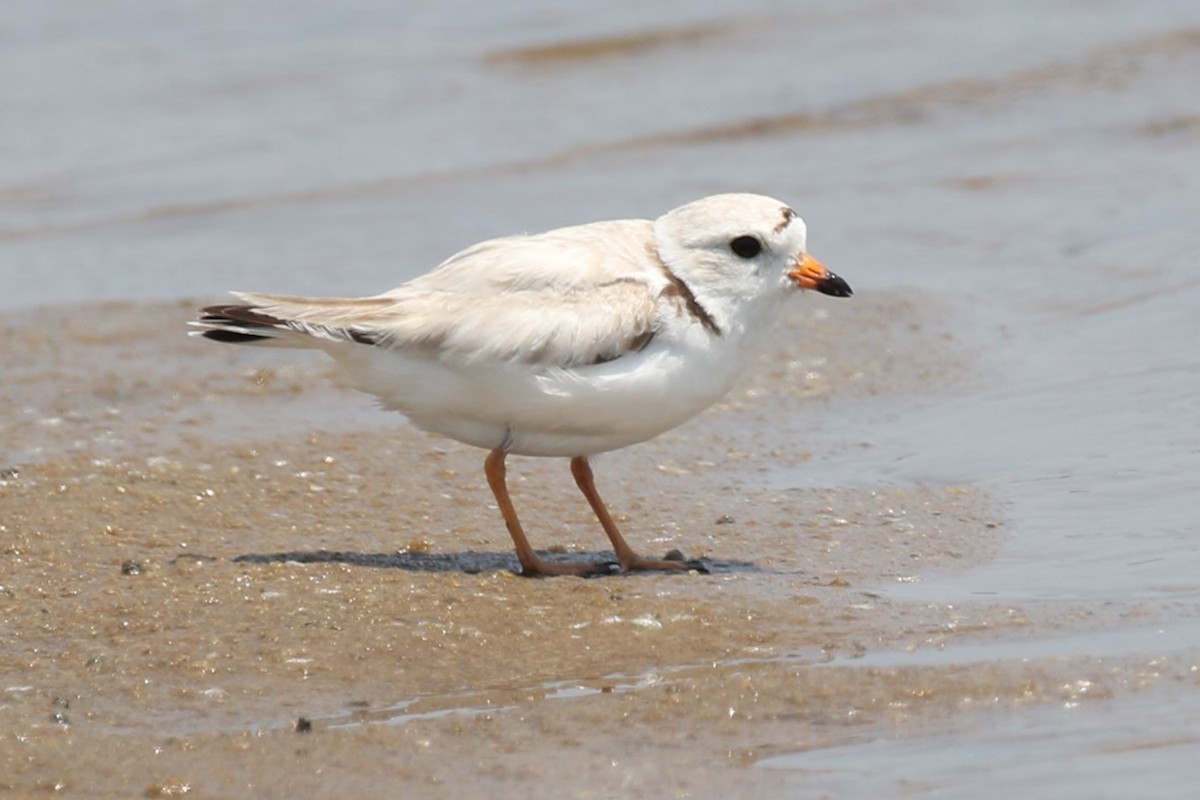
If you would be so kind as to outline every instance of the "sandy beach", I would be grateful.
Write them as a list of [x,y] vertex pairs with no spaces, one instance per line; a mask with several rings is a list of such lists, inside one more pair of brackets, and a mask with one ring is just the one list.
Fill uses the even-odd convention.
[[[0,797],[707,797],[1191,797],[1200,745],[1200,554],[1192,499],[1200,470],[1197,270],[1200,136],[1193,79],[1200,69],[1200,12],[1184,1],[1094,8],[1069,4],[701,4],[683,12],[623,2],[614,12],[527,3],[404,9],[372,1],[292,11],[268,2],[216,4],[206,12],[132,0],[105,11],[22,4],[0,55],[14,124],[0,134],[0,379]],[[808,221],[811,251],[855,288],[852,300],[798,296],[773,341],[726,401],[659,439],[598,458],[598,485],[637,550],[702,559],[709,572],[524,580],[482,472],[482,452],[421,433],[359,394],[320,355],[224,347],[186,337],[186,322],[229,289],[347,295],[381,292],[485,237],[614,217],[649,216],[706,193],[753,189],[788,199]],[[561,460],[512,458],[508,481],[535,546],[558,558],[608,559],[605,539]]]

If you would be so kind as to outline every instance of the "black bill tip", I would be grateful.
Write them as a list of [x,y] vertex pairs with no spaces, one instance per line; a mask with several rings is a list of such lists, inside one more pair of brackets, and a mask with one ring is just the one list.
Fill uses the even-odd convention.
[[836,297],[849,297],[853,295],[853,291],[846,281],[839,276],[830,272],[827,276],[820,280],[816,287],[817,291],[824,294]]

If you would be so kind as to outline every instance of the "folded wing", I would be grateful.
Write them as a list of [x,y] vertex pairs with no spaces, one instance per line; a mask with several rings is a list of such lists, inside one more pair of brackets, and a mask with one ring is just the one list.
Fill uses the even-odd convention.
[[223,342],[300,347],[367,346],[394,349],[463,365],[481,362],[512,362],[564,368],[610,361],[646,347],[658,328],[659,274],[646,252],[641,220],[589,226],[604,230],[568,229],[534,237],[514,237],[486,242],[456,255],[434,271],[386,294],[364,298],[313,298],[235,292],[240,303],[206,307],[197,323],[197,335]]

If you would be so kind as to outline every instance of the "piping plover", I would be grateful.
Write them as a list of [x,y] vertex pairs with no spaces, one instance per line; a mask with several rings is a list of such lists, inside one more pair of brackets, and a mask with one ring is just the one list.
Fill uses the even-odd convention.
[[837,297],[851,296],[850,286],[807,253],[805,222],[784,202],[751,193],[709,196],[675,209],[654,220],[607,221],[481,242],[449,258],[434,270],[385,293],[365,298],[314,298],[237,292],[238,303],[205,307],[193,333],[219,342],[321,349],[338,361],[358,388],[376,396],[385,408],[401,411],[418,427],[489,451],[483,466],[526,576],[609,572],[605,565],[557,562],[539,557],[526,538],[505,485],[506,455],[569,457],[573,476],[609,538],[621,570],[686,569],[687,562],[641,558],[625,541],[596,490],[588,456],[647,440],[686,421],[724,395],[750,362],[753,351],[768,336],[785,301],[798,290],[813,290]]

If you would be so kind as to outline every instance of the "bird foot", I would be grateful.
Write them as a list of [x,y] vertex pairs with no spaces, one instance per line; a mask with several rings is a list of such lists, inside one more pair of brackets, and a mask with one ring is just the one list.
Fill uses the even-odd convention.
[[595,577],[615,574],[620,571],[620,566],[615,562],[560,562],[539,559],[535,561],[522,564],[519,573],[522,577],[545,577],[566,576]]
[[550,577],[567,575],[589,578],[632,572],[653,571],[679,572],[694,571],[708,575],[711,570],[703,560],[695,559],[685,559],[678,550],[672,550],[662,559],[651,559],[635,555],[622,563],[614,561],[594,562],[559,562],[542,559],[522,564],[519,573],[522,577]]
[[662,559],[651,559],[638,556],[621,565],[621,572],[644,571],[696,571],[706,575],[710,572],[709,568],[702,560],[694,559],[685,559],[680,551],[672,550]]

